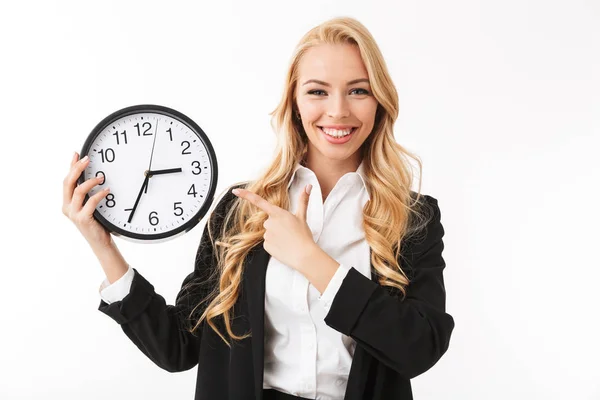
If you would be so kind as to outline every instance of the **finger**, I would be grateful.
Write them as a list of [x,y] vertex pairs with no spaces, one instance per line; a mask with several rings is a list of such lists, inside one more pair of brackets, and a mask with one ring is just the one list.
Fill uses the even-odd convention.
[[70,206],[73,211],[77,212],[81,210],[83,206],[83,201],[87,193],[93,188],[102,182],[103,175],[97,177],[91,178],[87,180],[83,183],[78,186],[74,191],[72,199]]
[[236,195],[249,201],[256,206],[264,211],[269,215],[274,215],[280,211],[280,208],[270,203],[257,194],[247,190],[243,189],[238,189],[238,193]]
[[85,205],[82,209],[82,214],[91,216],[99,203],[107,196],[110,192],[109,188],[104,188],[104,189],[95,194],[89,198]]
[[310,198],[310,192],[312,189],[312,185],[308,184],[305,188],[300,195],[299,203],[298,208],[296,215],[299,218],[303,221],[306,221],[307,210]]
[[89,162],[89,158],[85,160],[80,160],[72,163],[71,168],[68,174],[65,178],[63,182],[63,206],[67,206],[71,203],[73,195],[77,180],[86,166]]

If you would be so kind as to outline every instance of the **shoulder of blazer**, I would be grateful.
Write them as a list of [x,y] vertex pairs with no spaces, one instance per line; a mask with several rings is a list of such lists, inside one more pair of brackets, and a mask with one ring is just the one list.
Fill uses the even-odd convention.
[[[403,259],[408,262],[404,264],[405,267],[404,272],[408,274],[409,278],[412,278],[414,261],[440,243],[445,233],[444,228],[441,222],[441,212],[436,198],[426,194],[422,194],[416,209],[420,216],[415,218],[411,224],[418,225],[417,229],[413,226],[411,230],[403,240],[402,249]],[[440,249],[443,250],[443,243]]]
[[[230,190],[242,187],[247,183],[244,182],[231,185],[221,192],[213,201],[211,205],[211,210],[208,214],[208,218],[202,233],[196,253],[194,271],[187,276],[182,285],[182,289],[177,296],[176,301],[178,305],[185,301],[186,306],[185,309],[191,309],[207,296],[218,283],[218,277],[214,255],[214,243],[216,237],[211,238],[210,232],[214,235],[218,237],[221,233],[224,217],[234,201],[237,197]],[[187,284],[191,284],[195,287],[183,289]],[[203,311],[202,307],[196,313],[199,317]],[[206,249],[213,247],[210,251]]]
[[[423,231],[425,234],[432,224],[433,225],[440,220],[440,210],[438,204],[438,200],[430,195],[421,193],[419,200],[416,207],[416,211],[421,215],[422,219],[419,225],[423,228],[418,230],[419,232]],[[415,201],[416,199],[417,193],[411,191],[411,195]]]
[[250,181],[241,181],[233,184],[229,186],[218,195],[213,201],[212,210],[208,213],[209,217],[208,221],[215,227],[221,226],[227,211],[238,197],[234,195],[231,191],[236,188],[245,188]]

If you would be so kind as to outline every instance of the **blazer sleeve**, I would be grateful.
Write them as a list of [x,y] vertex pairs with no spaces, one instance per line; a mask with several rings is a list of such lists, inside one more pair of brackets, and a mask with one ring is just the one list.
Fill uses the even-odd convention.
[[443,273],[445,262],[442,256],[444,231],[441,221],[441,215],[437,200],[431,196],[423,195],[433,210],[433,216],[427,225],[425,237],[421,242],[409,244],[406,258],[409,265],[404,264],[403,268],[411,280],[404,300],[391,294],[383,287],[365,276],[354,268],[350,269],[333,301],[325,322],[331,327],[352,338],[371,355],[406,378],[411,379],[426,371],[434,365],[447,350],[454,325],[453,317],[445,311],[445,291]]
[[[186,328],[191,325],[188,319],[190,311],[212,290],[210,278],[216,264],[216,259],[208,232],[209,222],[213,230],[213,235],[217,234],[229,200],[234,197],[229,188],[227,192],[219,202],[204,228],[196,255],[194,271],[184,279],[174,305],[167,305],[165,299],[154,291],[154,287],[134,268],[134,275],[130,291],[122,300],[109,304],[101,300],[98,310],[115,320],[133,343],[152,361],[161,368],[170,372],[179,372],[191,369],[198,363],[202,326],[192,335]],[[183,289],[190,281],[194,281],[194,290]],[[196,313],[199,317],[206,307],[205,301]]]

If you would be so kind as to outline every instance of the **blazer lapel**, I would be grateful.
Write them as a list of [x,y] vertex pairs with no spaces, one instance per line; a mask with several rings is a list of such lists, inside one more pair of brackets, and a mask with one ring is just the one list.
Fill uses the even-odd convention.
[[[271,256],[263,247],[263,241],[252,249],[248,255],[247,259],[247,263],[244,267],[243,276],[243,288],[242,290],[246,292],[248,305],[248,316],[252,333],[251,337],[254,378],[255,396],[256,400],[263,400],[264,356],[264,313],[265,291],[265,282],[267,266]],[[365,371],[360,370],[363,367],[362,362],[357,362],[356,352],[351,364],[349,376],[349,381],[360,380],[359,375]],[[349,399],[349,390],[348,386],[344,397]],[[355,350],[360,353],[361,347],[357,346]],[[372,251],[369,247],[369,255]]]
[[255,395],[257,400],[262,400],[263,386],[264,362],[264,310],[266,269],[271,256],[263,247],[263,242],[261,242],[250,252],[247,258],[248,262],[243,271],[243,281],[247,295],[249,319],[252,334],[251,336],[254,377]]

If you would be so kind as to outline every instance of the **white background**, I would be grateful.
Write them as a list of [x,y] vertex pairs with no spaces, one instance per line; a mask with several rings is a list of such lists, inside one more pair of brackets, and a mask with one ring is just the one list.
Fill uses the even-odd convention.
[[[294,47],[307,30],[331,17],[345,15],[359,19],[371,31],[380,46],[400,96],[400,116],[395,127],[396,139],[424,161],[422,192],[438,198],[445,230],[447,309],[457,322],[448,352],[431,370],[413,380],[414,399],[600,399],[599,225],[600,65],[600,3],[591,0],[423,1],[262,1],[164,2],[146,1],[44,1],[2,2],[0,9],[1,210],[2,240],[0,399],[193,399],[197,368],[175,375],[159,369],[130,342],[117,323],[97,310],[103,271],[82,236],[61,212],[62,184],[73,151],[79,151],[90,130],[103,118],[119,108],[142,103],[164,104],[188,115],[206,131],[219,157],[219,193],[232,183],[253,178],[273,155],[275,141],[268,115],[280,99],[285,72]],[[190,272],[205,218],[193,231],[173,241],[149,246],[115,240],[125,256],[172,305],[183,278]]]

